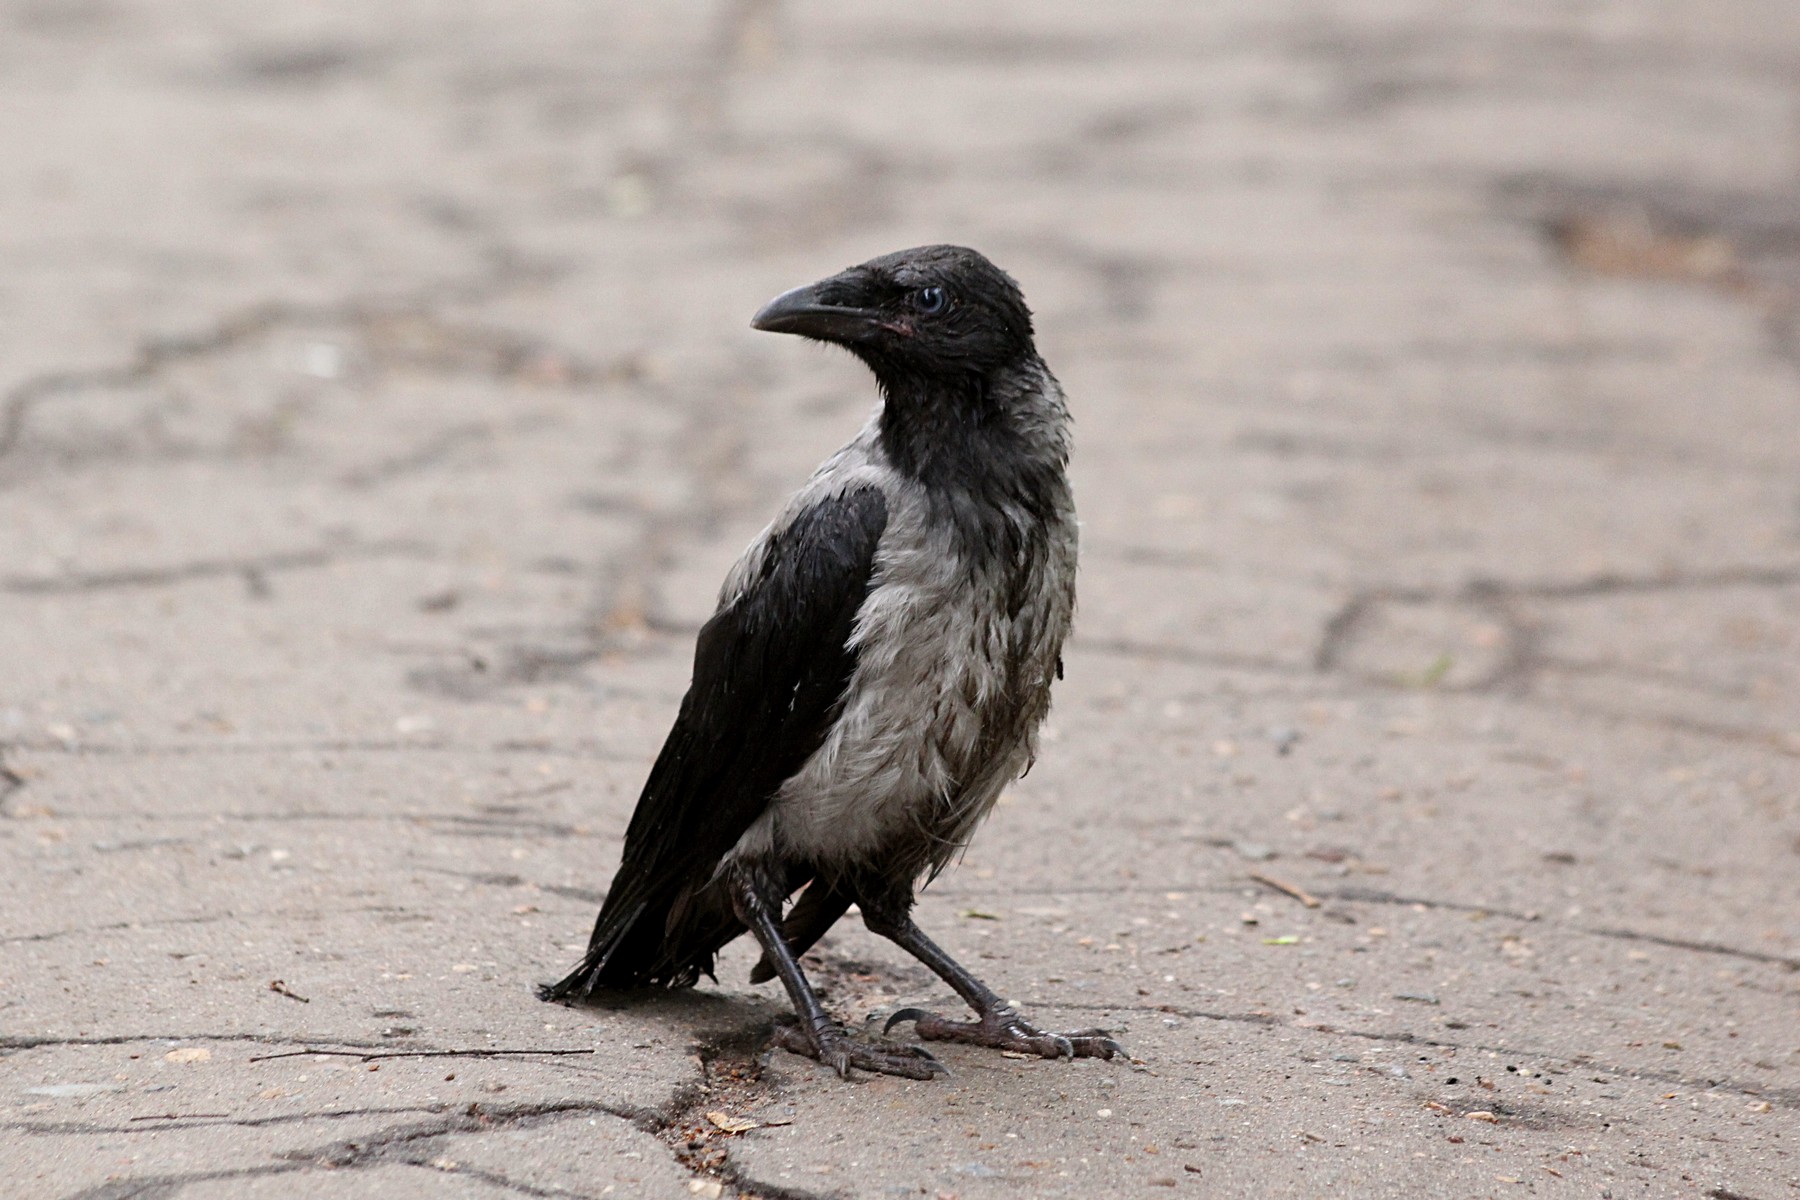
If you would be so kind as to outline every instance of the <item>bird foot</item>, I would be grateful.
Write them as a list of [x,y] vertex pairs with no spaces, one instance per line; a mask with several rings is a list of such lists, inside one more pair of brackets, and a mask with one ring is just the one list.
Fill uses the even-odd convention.
[[923,1047],[878,1047],[855,1041],[843,1028],[833,1025],[810,1031],[797,1022],[776,1023],[772,1038],[773,1044],[801,1056],[813,1059],[835,1070],[840,1078],[848,1079],[852,1068],[871,1072],[927,1081],[947,1069]]
[[979,1021],[956,1022],[922,1009],[907,1008],[893,1014],[884,1025],[884,1034],[899,1022],[912,1021],[918,1037],[924,1040],[956,1042],[1038,1055],[1045,1058],[1095,1057],[1105,1059],[1124,1054],[1123,1046],[1103,1029],[1091,1029],[1062,1033],[1041,1032],[1008,1005],[982,1012]]

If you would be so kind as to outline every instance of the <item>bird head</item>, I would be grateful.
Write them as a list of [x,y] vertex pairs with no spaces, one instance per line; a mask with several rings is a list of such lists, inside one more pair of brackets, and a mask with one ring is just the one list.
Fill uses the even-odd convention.
[[934,244],[888,254],[774,298],[755,315],[751,325],[758,330],[787,333],[844,346],[868,364],[885,385],[907,378],[940,378],[989,374],[1035,356],[1031,316],[1016,282],[981,254],[965,247]]

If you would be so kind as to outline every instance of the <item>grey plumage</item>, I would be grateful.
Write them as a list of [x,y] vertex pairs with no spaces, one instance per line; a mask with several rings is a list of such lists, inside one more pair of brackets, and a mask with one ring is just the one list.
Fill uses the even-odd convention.
[[744,835],[727,859],[769,854],[795,855],[837,873],[875,858],[896,875],[941,870],[967,840],[1005,786],[1021,773],[1035,752],[1037,729],[1046,712],[1074,602],[1076,535],[1073,505],[1061,468],[1067,457],[1066,419],[1058,386],[1046,370],[1029,382],[1030,404],[1048,411],[1033,452],[1056,466],[1048,502],[1049,521],[1040,522],[1018,502],[1001,495],[990,502],[1019,536],[1020,552],[1004,557],[954,522],[938,519],[933,498],[922,484],[895,469],[881,445],[877,421],[824,465],[733,569],[720,599],[724,608],[754,576],[765,544],[795,515],[855,488],[874,488],[885,498],[888,519],[875,556],[875,582],[858,612],[853,640],[859,659],[826,742],[781,788],[769,809]]
[[[981,1021],[964,1025],[909,1011],[921,1036],[1066,1054],[1112,1055],[1118,1047],[1099,1030],[1064,1036],[1035,1031],[924,937],[909,918],[915,886],[955,857],[1006,786],[1031,764],[1074,608],[1077,527],[1067,480],[1068,416],[1061,389],[1033,346],[1029,313],[1013,281],[974,251],[941,245],[892,254],[776,298],[754,324],[846,345],[875,371],[883,401],[862,433],[822,465],[733,566],[696,648],[694,680],[627,832],[626,850],[582,965],[544,995],[580,999],[600,988],[689,984],[712,969],[717,948],[749,928],[765,949],[754,979],[780,974],[802,1022],[776,1031],[780,1043],[833,1064],[924,1077],[938,1067],[923,1051],[853,1044],[821,1011],[795,959],[855,902],[867,923],[928,963],[976,1008]],[[776,932],[783,903],[801,895]]]

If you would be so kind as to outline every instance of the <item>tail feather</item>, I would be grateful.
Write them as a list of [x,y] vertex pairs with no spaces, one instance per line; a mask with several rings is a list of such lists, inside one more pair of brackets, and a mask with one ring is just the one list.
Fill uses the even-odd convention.
[[[539,997],[547,1001],[588,1000],[596,989],[603,987],[634,986],[631,982],[620,981],[619,975],[635,975],[632,965],[642,954],[620,954],[630,942],[643,942],[645,930],[663,921],[647,922],[643,919],[649,904],[641,901],[629,908],[626,916],[609,919],[611,904],[604,904],[583,960],[571,973],[556,983],[539,987]],[[667,907],[663,906],[662,917],[666,920]]]
[[745,930],[730,912],[703,894],[695,896],[680,896],[624,903],[616,914],[611,903],[604,905],[583,961],[559,982],[539,988],[539,996],[546,1001],[589,1001],[596,991],[658,987],[673,988],[693,986],[702,974],[712,975],[716,951]]

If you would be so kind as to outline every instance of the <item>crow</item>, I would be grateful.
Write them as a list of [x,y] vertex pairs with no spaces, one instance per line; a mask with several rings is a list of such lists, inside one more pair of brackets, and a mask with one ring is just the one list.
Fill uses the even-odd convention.
[[780,977],[799,1020],[776,1024],[775,1043],[848,1075],[852,1068],[927,1080],[943,1068],[923,1047],[858,1042],[826,1014],[797,961],[854,904],[867,927],[918,958],[972,1007],[977,1019],[960,1023],[914,1008],[895,1013],[885,1028],[910,1019],[918,1037],[1060,1057],[1112,1057],[1122,1049],[1104,1030],[1041,1032],[931,940],[911,919],[916,892],[959,854],[1004,788],[1031,766],[1074,608],[1078,529],[1067,474],[1069,420],[1061,388],[1034,347],[1032,317],[1014,280],[973,249],[939,244],[892,253],[776,297],[753,317],[752,327],[842,345],[873,370],[881,400],[866,428],[822,465],[735,563],[697,640],[691,683],[627,828],[623,856],[581,964],[539,995],[551,1001],[584,1001],[600,990],[690,986],[713,971],[716,951],[747,929],[763,949],[751,982]]

